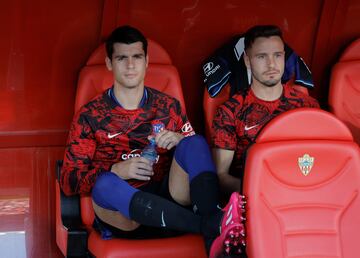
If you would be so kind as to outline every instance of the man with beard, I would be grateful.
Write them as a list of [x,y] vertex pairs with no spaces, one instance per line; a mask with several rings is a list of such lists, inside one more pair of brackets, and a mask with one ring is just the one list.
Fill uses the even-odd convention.
[[285,60],[284,44],[281,31],[277,26],[269,25],[253,26],[245,33],[245,49],[244,58],[247,69],[251,70],[252,80],[249,90],[245,92],[236,94],[218,108],[213,123],[211,135],[213,150],[213,154],[217,168],[221,189],[228,194],[234,191],[240,192],[241,188],[241,179],[243,175],[246,156],[246,151],[253,142],[263,126],[274,117],[288,110],[300,107],[309,107],[320,108],[316,100],[288,85],[281,84],[281,78],[284,72]]

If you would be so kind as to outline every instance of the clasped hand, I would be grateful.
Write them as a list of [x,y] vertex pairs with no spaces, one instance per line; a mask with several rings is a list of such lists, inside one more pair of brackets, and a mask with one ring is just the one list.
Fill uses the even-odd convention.
[[152,163],[147,159],[143,157],[134,157],[124,161],[116,163],[112,166],[111,171],[116,174],[121,178],[125,180],[132,179],[134,179],[146,181],[150,180],[152,175],[154,174]]
[[[156,134],[155,139],[157,146],[161,148],[169,150],[176,146],[180,141],[180,140],[184,138],[184,137],[182,134],[164,129],[160,132]],[[154,136],[150,136],[148,137],[152,137]]]

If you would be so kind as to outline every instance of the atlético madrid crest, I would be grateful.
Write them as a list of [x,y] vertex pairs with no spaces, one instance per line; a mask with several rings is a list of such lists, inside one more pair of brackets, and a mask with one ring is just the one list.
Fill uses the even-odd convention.
[[312,157],[308,154],[304,154],[303,157],[299,157],[298,160],[298,164],[300,169],[303,174],[303,175],[307,176],[310,172],[313,166],[314,162],[314,157]]

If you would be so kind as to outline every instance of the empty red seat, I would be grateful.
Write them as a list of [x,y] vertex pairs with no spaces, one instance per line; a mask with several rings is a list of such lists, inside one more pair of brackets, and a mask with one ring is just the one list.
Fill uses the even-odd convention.
[[360,144],[360,71],[360,38],[351,44],[344,52],[339,60],[332,69],[329,93],[329,102],[330,110],[349,127],[357,143]]
[[[201,236],[188,234],[176,237],[169,238],[142,240],[133,240],[116,238],[109,240],[102,240],[99,234],[92,228],[92,224],[94,217],[91,196],[79,196],[66,197],[60,190],[58,182],[56,182],[56,237],[57,243],[62,252],[66,256],[77,256],[82,255],[88,251],[93,255],[97,257],[124,257],[129,258],[134,257],[164,258],[189,257],[200,258],[206,256],[203,240]],[[177,69],[173,66],[170,58],[167,52],[158,44],[152,40],[148,40],[148,44],[149,64],[145,80],[145,85],[151,87],[168,94],[178,99],[185,109],[185,105],[181,85]],[[87,103],[98,94],[102,92],[113,84],[113,78],[112,73],[107,70],[105,64],[105,48],[103,44],[90,57],[86,65],[81,71],[76,95],[75,108],[75,113],[83,105]],[[80,206],[73,208],[75,215],[69,214],[63,210],[67,208],[68,203],[76,203],[80,201]],[[72,233],[65,224],[76,227]],[[81,216],[81,219],[76,219],[76,215]]]
[[334,258],[353,258],[359,256],[358,240],[356,236],[360,230],[360,154],[359,147],[353,140],[351,133],[344,123],[339,120],[333,114],[317,109],[301,108],[286,112],[275,118],[267,124],[259,135],[255,143],[249,150],[246,162],[244,182],[244,193],[247,198],[246,216],[247,242],[247,252],[250,258],[263,258],[268,257],[285,258],[317,258],[321,257]]

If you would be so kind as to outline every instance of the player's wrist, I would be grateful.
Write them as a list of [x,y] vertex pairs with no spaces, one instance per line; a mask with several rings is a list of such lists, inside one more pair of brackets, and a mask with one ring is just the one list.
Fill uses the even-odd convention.
[[122,179],[126,180],[127,179],[126,176],[121,173],[122,170],[123,172],[123,170],[119,168],[119,163],[114,163],[111,167],[111,172],[114,173]]

